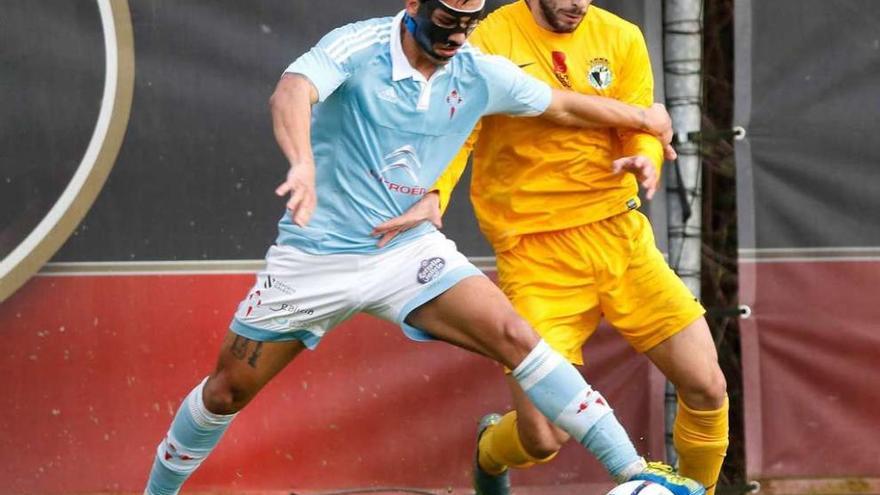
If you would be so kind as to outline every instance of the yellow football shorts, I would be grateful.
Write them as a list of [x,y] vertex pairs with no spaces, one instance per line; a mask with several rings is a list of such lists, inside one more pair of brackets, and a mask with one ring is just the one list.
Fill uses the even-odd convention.
[[646,352],[698,319],[705,311],[690,291],[668,265],[662,254],[656,247],[652,229],[646,217],[638,211],[633,210],[598,222],[565,230],[525,235],[513,249],[497,254],[499,284],[517,310],[553,348],[574,364],[583,364],[582,347],[596,329],[602,316],[623,335],[638,352]]

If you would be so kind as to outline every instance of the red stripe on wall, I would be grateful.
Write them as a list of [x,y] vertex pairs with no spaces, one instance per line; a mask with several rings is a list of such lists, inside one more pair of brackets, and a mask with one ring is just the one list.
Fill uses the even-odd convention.
[[[0,395],[0,485],[5,493],[137,492],[142,490],[154,452],[183,396],[212,369],[216,352],[234,309],[253,281],[252,275],[118,276],[37,277],[0,307],[0,329],[5,349],[0,360],[5,392]],[[296,490],[388,485],[427,487],[467,487],[477,419],[487,412],[506,409],[509,401],[500,368],[485,359],[440,343],[416,344],[405,339],[394,325],[361,315],[330,333],[316,351],[304,353],[272,382],[236,420],[218,448],[187,485],[188,490]],[[591,341],[589,377],[610,400],[644,453],[662,454],[662,411],[649,413],[649,404],[658,387],[648,387],[651,368],[643,357],[635,355],[613,332],[602,331]],[[577,445],[568,445],[555,463],[515,475],[517,485],[548,486],[608,481],[598,464]]]
[[765,262],[761,263],[740,263],[740,301],[751,306],[752,315],[741,322],[748,476],[753,479],[797,478],[880,477],[880,431],[877,420],[880,409],[880,303],[877,296],[877,285],[880,278],[880,262]]

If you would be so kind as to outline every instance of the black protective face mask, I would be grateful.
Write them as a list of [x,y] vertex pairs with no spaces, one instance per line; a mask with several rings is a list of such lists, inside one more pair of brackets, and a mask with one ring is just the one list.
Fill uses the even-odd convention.
[[[437,60],[445,61],[451,58],[438,55],[434,50],[434,44],[453,45],[457,47],[457,43],[450,41],[450,37],[455,34],[462,33],[469,35],[478,24],[482,17],[485,6],[485,0],[479,0],[479,7],[468,11],[454,9],[441,0],[423,0],[415,17],[404,14],[403,23],[423,50]],[[438,26],[433,20],[434,12],[439,9],[454,18],[453,26],[448,27]]]

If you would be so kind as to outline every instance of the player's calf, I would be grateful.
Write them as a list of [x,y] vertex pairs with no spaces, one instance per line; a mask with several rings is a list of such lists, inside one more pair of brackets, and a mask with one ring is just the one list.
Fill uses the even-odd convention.
[[540,459],[547,459],[555,455],[571,437],[542,415],[535,417],[533,415],[523,414],[517,411],[517,432],[524,449],[530,456]]
[[204,380],[191,391],[181,404],[165,437],[159,445],[145,493],[152,495],[175,495],[182,484],[214,448],[235,416],[212,413],[205,406],[203,398],[204,387],[207,380]]
[[589,386],[577,370],[542,340],[513,371],[512,375],[541,413],[592,452],[615,479],[627,479],[643,469],[644,461],[637,453],[634,446],[603,396]]

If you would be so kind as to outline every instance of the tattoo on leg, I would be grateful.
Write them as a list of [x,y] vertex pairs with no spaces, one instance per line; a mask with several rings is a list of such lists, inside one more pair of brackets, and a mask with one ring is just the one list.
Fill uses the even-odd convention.
[[236,336],[230,347],[230,352],[235,358],[240,360],[245,358],[250,341],[249,339],[240,336]]
[[261,353],[261,348],[264,342],[257,342],[253,352],[249,358],[248,363],[251,367],[256,368],[256,363]]

